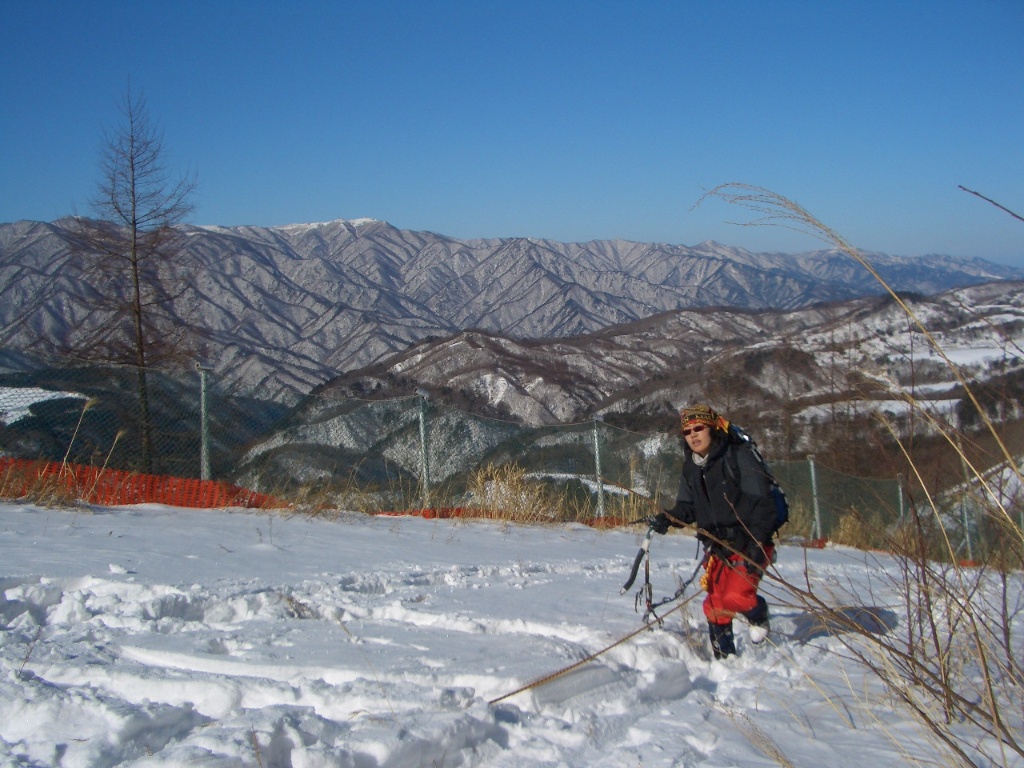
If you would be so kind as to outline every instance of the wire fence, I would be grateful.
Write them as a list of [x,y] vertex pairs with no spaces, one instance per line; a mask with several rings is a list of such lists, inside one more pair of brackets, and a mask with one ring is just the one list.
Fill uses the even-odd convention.
[[[13,458],[75,463],[120,470],[224,481],[282,498],[316,497],[339,508],[381,511],[460,506],[469,502],[482,470],[515,465],[530,481],[544,485],[586,515],[597,517],[652,513],[658,499],[674,498],[683,454],[677,435],[637,433],[598,421],[554,426],[530,426],[479,416],[420,397],[367,401],[314,393],[293,405],[222,390],[206,371],[148,371],[143,396],[136,369],[93,366],[0,371],[0,455]],[[904,492],[896,478],[858,478],[810,460],[771,463],[791,503],[795,526],[815,537],[832,538],[845,515],[854,513],[871,525],[890,526],[904,517]]]

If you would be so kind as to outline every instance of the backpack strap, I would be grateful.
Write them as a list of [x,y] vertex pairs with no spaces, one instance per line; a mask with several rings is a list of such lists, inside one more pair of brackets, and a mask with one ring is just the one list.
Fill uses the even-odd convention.
[[730,440],[727,445],[724,458],[725,460],[725,466],[729,474],[732,481],[738,483],[740,480],[739,462],[736,453],[737,444],[730,436]]

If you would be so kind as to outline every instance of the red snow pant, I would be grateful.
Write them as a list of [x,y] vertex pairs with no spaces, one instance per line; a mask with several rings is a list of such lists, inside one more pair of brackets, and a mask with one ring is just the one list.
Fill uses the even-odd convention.
[[[710,624],[729,624],[736,614],[743,614],[757,608],[757,588],[763,575],[763,570],[748,568],[749,561],[739,554],[732,554],[725,560],[713,555],[708,558],[702,583],[708,593],[703,604],[704,612]],[[768,562],[772,561],[774,547],[765,547]]]

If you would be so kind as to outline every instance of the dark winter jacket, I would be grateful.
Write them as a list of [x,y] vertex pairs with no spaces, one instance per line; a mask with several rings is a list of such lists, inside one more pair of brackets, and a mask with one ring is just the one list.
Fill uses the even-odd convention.
[[[770,545],[776,521],[776,511],[769,482],[749,446],[730,440],[726,432],[715,430],[707,461],[702,468],[694,463],[692,450],[684,444],[686,454],[675,505],[667,514],[684,524],[695,523],[698,529],[728,543],[730,549],[744,553],[753,542]],[[700,539],[710,546],[713,540],[699,534]]]

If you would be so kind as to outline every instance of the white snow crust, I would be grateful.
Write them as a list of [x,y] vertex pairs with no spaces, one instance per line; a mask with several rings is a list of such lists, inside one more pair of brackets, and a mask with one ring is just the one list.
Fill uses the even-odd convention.
[[[764,588],[774,616],[769,641],[755,648],[738,622],[739,656],[724,663],[709,659],[699,594],[655,629],[643,632],[566,675],[493,704],[487,703],[607,647],[640,626],[632,594],[619,595],[640,539],[636,530],[599,531],[580,526],[523,527],[506,524],[345,515],[334,521],[229,510],[187,510],[157,506],[69,511],[0,503],[0,764],[7,766],[257,766],[407,768],[433,766],[644,766],[888,766],[943,763],[940,754],[910,714],[898,708],[872,676],[845,658],[841,646],[769,584]],[[782,546],[777,569],[789,580],[810,582],[849,605],[899,611],[899,598],[884,576],[896,566],[884,556],[844,549],[808,550]],[[696,542],[675,533],[653,541],[651,579],[659,599],[695,569]]]

